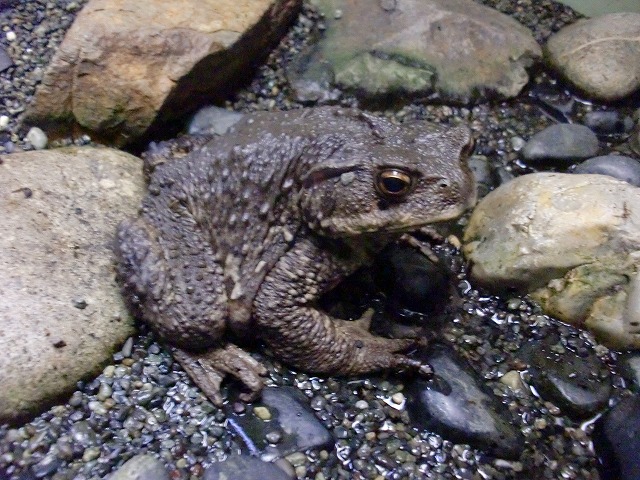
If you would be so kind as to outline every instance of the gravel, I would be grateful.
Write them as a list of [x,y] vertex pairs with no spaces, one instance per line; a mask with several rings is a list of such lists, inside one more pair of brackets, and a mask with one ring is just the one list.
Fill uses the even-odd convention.
[[[404,407],[405,380],[394,376],[347,379],[319,378],[292,371],[257,352],[255,356],[269,368],[269,384],[294,386],[304,393],[316,415],[336,439],[333,449],[315,449],[290,455],[285,460],[301,479],[398,479],[420,478],[443,479],[598,479],[595,455],[590,441],[591,425],[572,420],[547,400],[510,388],[499,379],[516,368],[514,355],[528,339],[558,335],[569,348],[588,349],[612,369],[613,398],[626,393],[625,382],[615,372],[616,354],[597,344],[590,335],[550,320],[524,299],[495,297],[474,289],[467,280],[462,257],[457,250],[446,244],[434,247],[446,260],[454,275],[458,300],[450,309],[439,337],[470,363],[486,387],[516,415],[527,445],[519,461],[498,460],[463,444],[456,444],[438,435],[413,426]],[[48,478],[57,480],[102,478],[136,455],[149,453],[164,462],[173,480],[201,478],[207,467],[247,448],[228,423],[225,413],[212,405],[143,325],[139,337],[129,340],[99,377],[80,384],[68,402],[53,408],[19,428],[0,427],[0,479]],[[471,106],[409,105],[397,110],[380,110],[382,114],[403,121],[413,118],[424,118],[446,123],[468,122],[478,138],[476,153],[490,158],[501,179],[533,170],[519,160],[518,147],[534,133],[560,120],[578,121],[595,107],[570,96],[558,81],[538,71],[529,90],[517,101]],[[15,65],[0,73],[0,154],[34,147],[24,139],[31,125],[19,125],[19,116],[29,101],[49,59],[84,1],[28,0],[3,10],[0,2],[0,48],[7,50]],[[323,23],[314,12],[307,9],[293,29],[248,86],[225,106],[240,111],[300,108],[289,100],[283,70],[288,60]],[[481,2],[512,15],[531,28],[539,41],[577,17],[570,9],[546,0],[487,0]],[[631,115],[633,105],[619,107],[622,115]],[[356,101],[346,95],[339,101],[348,106]]]

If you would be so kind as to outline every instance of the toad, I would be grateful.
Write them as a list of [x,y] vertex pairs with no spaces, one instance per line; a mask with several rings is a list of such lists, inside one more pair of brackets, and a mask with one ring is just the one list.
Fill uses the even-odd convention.
[[182,158],[159,165],[151,175],[149,186],[138,217],[120,223],[117,236],[119,275],[145,320],[170,344],[175,358],[215,404],[223,403],[220,386],[225,376],[235,377],[245,388],[241,398],[250,402],[263,388],[265,368],[231,339],[251,339],[263,341],[275,357],[297,369],[317,374],[352,375],[385,370],[430,373],[430,367],[404,354],[416,340],[383,338],[369,333],[370,313],[355,321],[332,318],[316,305],[320,297],[361,266],[370,263],[377,252],[400,235],[438,221],[456,218],[475,201],[475,185],[465,159],[472,145],[469,129],[461,126],[447,128],[420,120],[400,125],[358,110],[334,107],[323,107],[282,112],[261,112],[246,115],[229,133],[200,146]]

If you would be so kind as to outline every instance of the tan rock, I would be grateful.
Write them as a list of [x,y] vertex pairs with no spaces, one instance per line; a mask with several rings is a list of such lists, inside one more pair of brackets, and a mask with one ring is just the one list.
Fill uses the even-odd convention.
[[547,61],[569,81],[593,98],[606,101],[618,100],[625,97],[640,88],[640,13],[626,12],[605,15],[591,19],[582,20],[564,28],[550,38],[544,48]]
[[49,406],[72,392],[78,380],[97,373],[110,356],[134,331],[133,323],[122,300],[119,287],[116,283],[111,249],[117,223],[137,211],[145,189],[140,159],[118,151],[86,147],[21,153],[3,156],[0,166],[0,296],[0,422],[16,422]]
[[43,128],[53,138],[86,132],[96,139],[119,146],[133,142],[143,134],[170,127],[176,128],[175,120],[222,96],[241,81],[246,81],[250,66],[266,54],[277,41],[299,9],[300,0],[151,0],[142,2],[135,0],[90,0],[78,15],[47,70],[31,106],[26,113],[25,121]]
[[465,232],[464,251],[471,264],[471,274],[475,281],[496,289],[517,288],[538,301],[546,313],[568,323],[591,329],[605,345],[616,348],[640,348],[640,248],[640,188],[604,175],[539,173],[522,176],[503,185],[486,196],[476,207]]

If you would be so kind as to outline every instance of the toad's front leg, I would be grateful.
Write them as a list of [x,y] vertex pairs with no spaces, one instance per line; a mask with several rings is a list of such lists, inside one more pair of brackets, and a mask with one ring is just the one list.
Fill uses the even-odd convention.
[[431,374],[430,367],[399,352],[415,345],[415,341],[407,339],[389,339],[372,335],[368,330],[368,323],[365,318],[355,322],[336,319],[317,309],[316,303],[320,296],[361,265],[362,260],[353,255],[322,249],[313,240],[307,239],[297,242],[295,247],[282,257],[264,280],[254,302],[254,312],[260,334],[273,351],[276,357],[293,366],[310,372],[343,375],[359,374],[383,370],[414,371],[424,374]]

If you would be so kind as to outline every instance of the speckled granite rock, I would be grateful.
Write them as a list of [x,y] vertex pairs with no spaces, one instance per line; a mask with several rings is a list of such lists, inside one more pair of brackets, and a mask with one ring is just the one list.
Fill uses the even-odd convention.
[[1,251],[0,266],[0,339],[2,382],[0,393],[0,423],[16,421],[37,412],[63,398],[73,390],[80,379],[98,372],[111,353],[134,332],[133,323],[120,296],[114,273],[111,246],[117,223],[137,210],[145,187],[141,171],[141,161],[130,155],[109,149],[71,148],[62,150],[18,153],[2,157],[0,168]]

